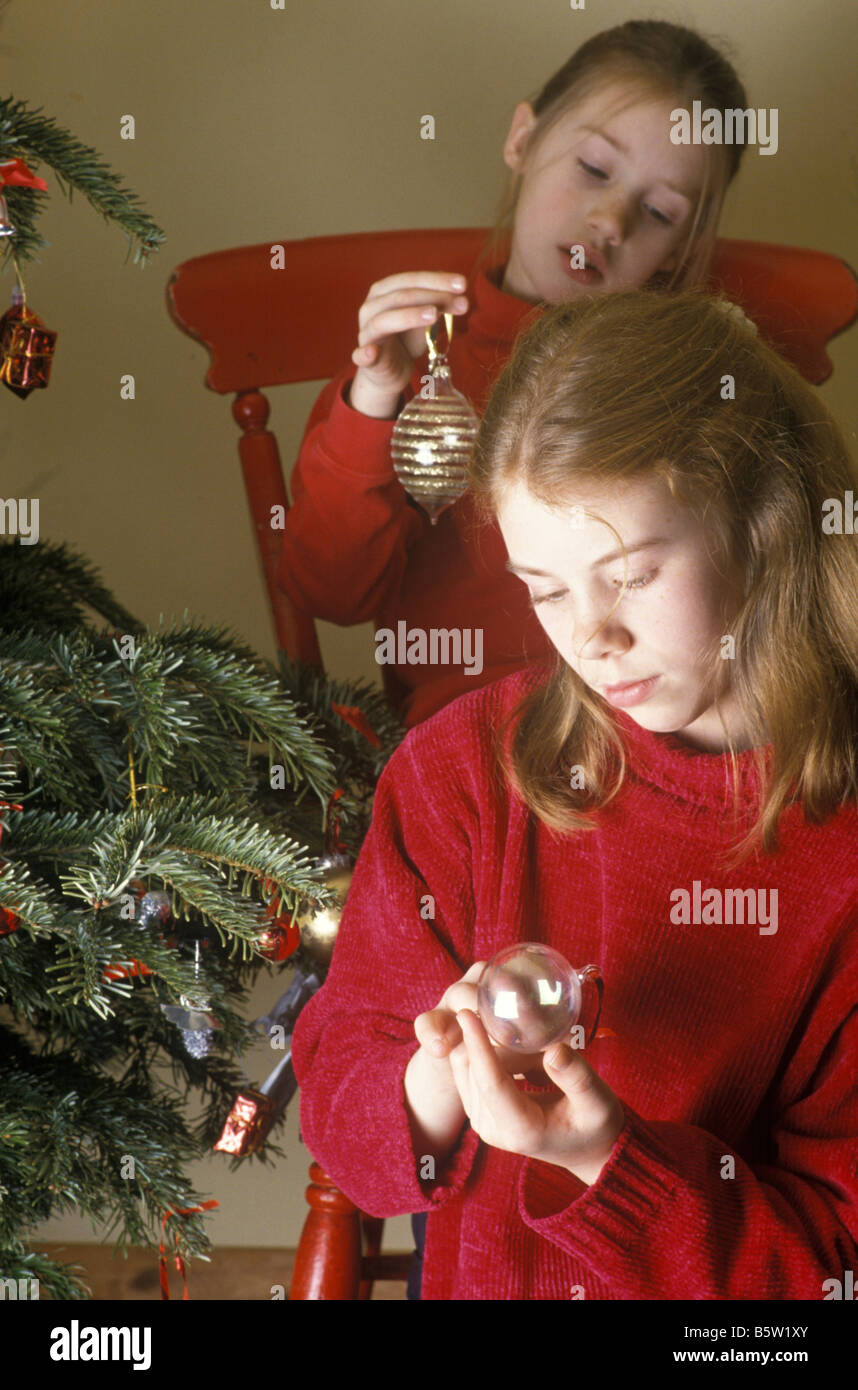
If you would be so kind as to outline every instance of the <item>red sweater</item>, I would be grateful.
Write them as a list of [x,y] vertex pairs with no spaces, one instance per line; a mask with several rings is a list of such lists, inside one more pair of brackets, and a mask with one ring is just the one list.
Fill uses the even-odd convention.
[[[291,481],[292,506],[286,520],[280,574],[281,585],[297,605],[317,617],[344,625],[368,621],[397,633],[400,620],[410,629],[483,629],[483,670],[470,674],[464,665],[383,665],[384,686],[411,726],[442,707],[446,702],[546,655],[549,644],[529,604],[523,584],[505,569],[507,553],[497,524],[478,523],[472,497],[466,494],[432,526],[423,512],[409,499],[395,475],[389,451],[394,421],[375,420],[350,408],[342,394],[357,370],[352,364],[326,386],[313,408]],[[482,272],[469,288],[470,309],[465,332],[457,318],[450,354],[453,383],[481,413],[522,321],[535,307],[502,291]],[[416,368],[408,398],[418,389],[425,362]]]
[[[796,806],[786,810],[778,855],[756,857],[725,876],[715,855],[728,842],[732,791],[727,756],[698,753],[672,736],[650,734],[616,711],[630,751],[626,783],[593,832],[554,837],[492,775],[491,737],[501,713],[537,673],[523,672],[463,697],[411,732],[381,774],[369,833],[356,868],[328,981],[302,1012],[293,1041],[303,1136],[318,1161],[362,1210],[383,1216],[428,1210],[423,1289],[425,1299],[570,1299],[625,1300],[823,1299],[823,1281],[858,1269],[858,812],[847,806],[822,827],[807,824]],[[416,1045],[412,1025],[468,967],[518,939],[542,939],[579,966],[595,961],[605,976],[603,1024],[617,1035],[589,1045],[587,1058],[625,1107],[626,1124],[598,1180],[589,1188],[564,1169],[485,1146],[468,1127],[435,1183],[421,1182],[404,1100],[403,1075]],[[698,888],[778,890],[777,932],[764,934],[753,924],[673,924],[673,890],[694,890]],[[743,797],[751,804],[754,754],[738,755]],[[435,922],[421,917],[421,898],[435,897]]]

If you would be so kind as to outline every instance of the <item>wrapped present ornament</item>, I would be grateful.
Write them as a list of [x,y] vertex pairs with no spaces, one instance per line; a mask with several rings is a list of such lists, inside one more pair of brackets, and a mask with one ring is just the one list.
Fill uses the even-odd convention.
[[253,1026],[274,1042],[273,1030],[282,1029],[284,1051],[283,1056],[258,1090],[250,1087],[241,1092],[234,1103],[219,1139],[212,1149],[238,1157],[258,1151],[263,1145],[272,1126],[281,1116],[297,1089],[291,1053],[291,1037],[295,1023],[304,1005],[321,984],[320,977],[314,972],[306,974],[298,970],[290,986],[280,997],[269,1014],[256,1020]]
[[262,1147],[273,1121],[274,1102],[259,1091],[249,1088],[237,1096],[218,1141],[213,1145],[213,1149],[236,1156],[243,1156],[257,1151]]
[[0,319],[0,381],[23,400],[35,389],[47,387],[58,333],[47,329],[37,315],[27,308],[21,291],[15,286],[12,293],[12,305]]
[[[426,329],[429,358],[428,377],[420,393],[411,400],[398,417],[392,434],[391,453],[395,471],[406,491],[425,511],[434,526],[439,515],[467,491],[467,469],[469,456],[479,428],[478,417],[464,396],[453,387],[447,354],[438,351],[436,340],[437,322]],[[453,315],[444,314],[448,346],[452,335]]]

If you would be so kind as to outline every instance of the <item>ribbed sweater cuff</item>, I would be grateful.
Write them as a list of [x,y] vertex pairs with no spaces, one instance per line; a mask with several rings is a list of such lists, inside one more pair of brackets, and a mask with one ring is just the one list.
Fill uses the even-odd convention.
[[594,1266],[604,1274],[613,1257],[621,1253],[625,1262],[633,1246],[651,1240],[653,1225],[677,1182],[669,1151],[649,1124],[625,1105],[626,1123],[597,1181],[589,1187],[562,1168],[528,1158],[522,1166],[519,1182],[519,1210],[523,1221],[538,1234],[562,1247],[568,1253]]
[[462,1192],[469,1177],[480,1142],[478,1135],[467,1125],[457,1147],[448,1157],[438,1173],[435,1182],[426,1182],[422,1184],[424,1198],[428,1198],[432,1209],[439,1207]]

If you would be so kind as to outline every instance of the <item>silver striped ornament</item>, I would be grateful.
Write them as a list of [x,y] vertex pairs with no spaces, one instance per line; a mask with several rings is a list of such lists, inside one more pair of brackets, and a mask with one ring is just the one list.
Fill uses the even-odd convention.
[[[467,490],[469,457],[479,428],[479,419],[467,400],[452,384],[447,354],[437,351],[434,324],[425,331],[429,350],[428,377],[420,393],[411,400],[398,417],[392,434],[391,453],[396,474],[406,491],[423,508],[432,523]],[[452,333],[452,315],[444,314],[448,343]]]

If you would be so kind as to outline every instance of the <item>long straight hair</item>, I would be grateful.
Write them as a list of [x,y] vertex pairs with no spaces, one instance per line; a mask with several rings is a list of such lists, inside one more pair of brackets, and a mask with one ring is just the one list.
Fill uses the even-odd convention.
[[[699,99],[710,110],[746,109],[746,90],[731,63],[720,51],[695,31],[666,22],[633,20],[595,35],[579,47],[530,102],[537,120],[529,136],[523,158],[531,161],[548,132],[574,108],[597,91],[611,88],[617,93],[616,110],[631,101],[654,96],[675,97],[678,108]],[[727,188],[738,171],[745,146],[739,143],[707,147],[705,180],[683,250],[674,273],[659,277],[653,287],[672,289],[702,284],[714,247],[721,208]],[[511,172],[503,190],[492,230],[480,254],[478,266],[484,268],[497,263],[507,255],[522,179],[521,172]]]
[[[534,497],[551,506],[570,504],[577,483],[609,487],[633,478],[658,477],[701,521],[715,561],[730,576],[735,596],[726,634],[733,638],[733,658],[725,661],[720,640],[701,659],[716,699],[729,683],[755,751],[759,796],[752,824],[739,799],[736,753],[724,731],[734,773],[734,823],[747,832],[737,840],[735,863],[759,848],[774,850],[781,813],[789,802],[798,800],[809,822],[823,823],[843,800],[858,801],[858,535],[823,533],[824,503],[858,489],[858,469],[836,424],[811,387],[763,341],[736,307],[691,290],[669,295],[632,291],[585,298],[549,309],[521,336],[489,399],[471,462],[471,485],[481,510],[495,515],[510,482],[522,482]],[[596,809],[617,794],[624,778],[626,748],[610,707],[559,657],[549,677],[515,710],[499,746],[505,773],[538,818],[559,831],[591,828]],[[571,789],[569,765],[583,767],[585,790]]]

